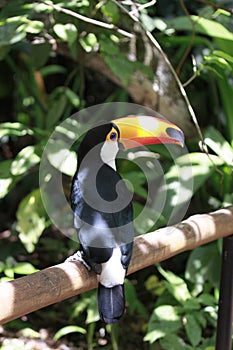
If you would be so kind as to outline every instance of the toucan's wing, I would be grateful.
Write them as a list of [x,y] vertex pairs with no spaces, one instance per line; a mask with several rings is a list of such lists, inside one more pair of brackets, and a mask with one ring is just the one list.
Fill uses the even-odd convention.
[[133,242],[130,242],[130,243],[122,245],[120,247],[122,255],[121,262],[124,269],[127,270],[129,265],[132,254],[133,248]]

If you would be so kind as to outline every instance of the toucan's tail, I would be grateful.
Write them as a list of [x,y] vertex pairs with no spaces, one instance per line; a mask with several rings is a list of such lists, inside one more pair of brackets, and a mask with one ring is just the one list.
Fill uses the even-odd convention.
[[122,315],[123,315],[125,308],[125,304],[124,285],[118,285],[111,288],[107,288],[103,286],[103,285],[99,283],[98,290],[98,306],[100,317],[104,322],[109,324],[118,322]]

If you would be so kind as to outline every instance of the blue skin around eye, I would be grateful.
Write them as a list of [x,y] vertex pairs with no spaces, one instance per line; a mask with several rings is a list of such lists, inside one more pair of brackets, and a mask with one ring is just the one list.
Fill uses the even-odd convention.
[[117,136],[116,133],[111,133],[110,136],[111,141],[112,140],[116,140]]

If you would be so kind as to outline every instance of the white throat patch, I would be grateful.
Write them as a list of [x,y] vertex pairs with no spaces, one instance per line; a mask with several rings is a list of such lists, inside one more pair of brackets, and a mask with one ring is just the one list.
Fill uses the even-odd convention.
[[115,159],[119,149],[117,141],[105,141],[101,149],[100,155],[103,162],[111,167],[116,171],[116,168]]

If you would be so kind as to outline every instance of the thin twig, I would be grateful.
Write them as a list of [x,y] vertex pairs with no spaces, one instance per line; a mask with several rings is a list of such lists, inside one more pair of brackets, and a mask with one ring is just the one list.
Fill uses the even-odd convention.
[[146,8],[153,6],[155,3],[156,5],[157,0],[153,0],[151,1],[150,1],[146,3],[141,5],[142,4],[138,5],[138,7],[137,8],[132,10],[132,11],[129,12],[132,14],[134,14],[134,12],[138,12],[144,10]]
[[120,34],[126,37],[131,38],[133,37],[133,34],[126,31],[112,24],[107,23],[97,20],[90,18],[80,14],[68,9],[61,7],[58,5],[54,4],[49,1],[45,1],[41,0],[42,3],[53,8],[55,10],[59,12],[61,12],[71,16],[87,23],[107,29],[114,30]]
[[203,145],[204,145],[204,140],[197,118],[193,109],[188,98],[185,90],[178,76],[177,75],[175,70],[170,62],[168,58],[157,41],[149,31],[146,31],[146,33],[149,38],[154,45],[162,56],[165,61],[168,65],[177,83],[183,97],[187,105],[188,110],[195,125],[200,138]]
[[193,72],[194,72],[192,76],[184,83],[183,82],[183,87],[185,87],[189,85],[198,75],[197,63],[194,56],[193,55],[191,56],[193,67]]
[[230,8],[223,7],[220,5],[215,4],[210,1],[206,0],[197,0],[197,1],[210,6],[216,10],[220,9],[225,11],[231,14],[232,16],[233,14],[233,9],[228,9]]
[[179,77],[180,73],[180,71],[187,57],[190,52],[193,45],[193,44],[195,37],[195,24],[191,17],[189,12],[188,11],[186,6],[185,5],[183,0],[179,0],[179,2],[184,12],[189,20],[191,24],[192,28],[191,38],[189,44],[184,53],[176,69],[176,73]]

